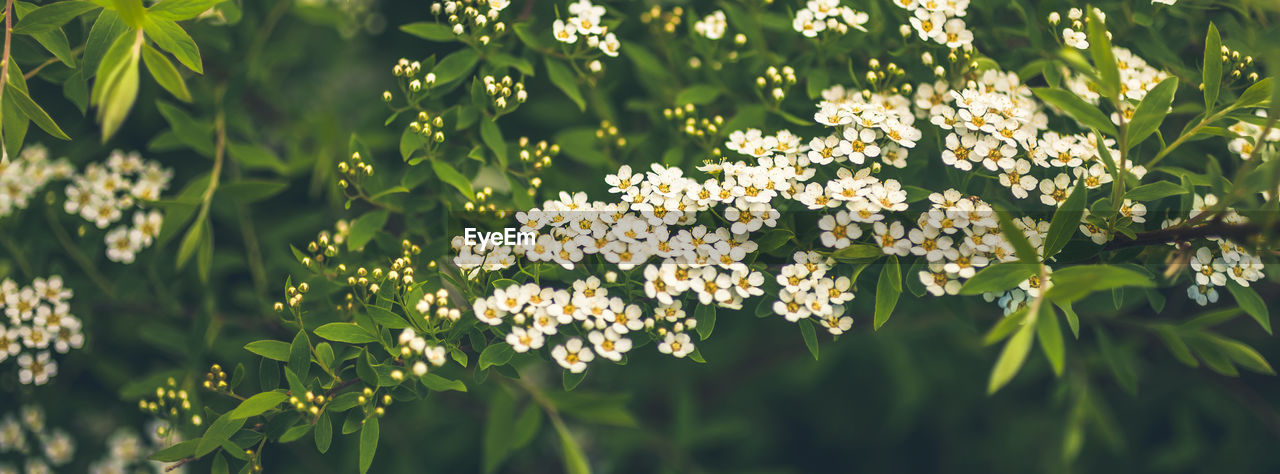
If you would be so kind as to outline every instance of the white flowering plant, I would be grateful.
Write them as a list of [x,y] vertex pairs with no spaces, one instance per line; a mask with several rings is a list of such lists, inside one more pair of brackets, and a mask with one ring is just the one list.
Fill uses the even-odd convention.
[[[1141,396],[1137,386],[1175,387],[1187,372],[1230,378],[1246,400],[1277,391],[1272,377],[1269,301],[1274,301],[1280,206],[1280,106],[1273,6],[1209,1],[973,2],[962,0],[645,2],[436,0],[409,8],[372,2],[189,0],[48,1],[39,5],[9,0],[2,86],[0,229],[7,255],[0,324],[0,374],[22,398],[57,390],[68,365],[57,357],[75,348],[106,360],[96,369],[72,360],[73,374],[87,371],[159,425],[150,461],[219,472],[301,469],[291,456],[336,458],[344,470],[548,470],[544,456],[573,473],[616,470],[636,450],[677,452],[653,469],[700,470],[684,435],[645,434],[653,449],[585,441],[570,428],[645,430],[628,397],[755,365],[785,344],[823,364],[861,344],[927,352],[938,360],[893,356],[895,377],[967,375],[948,390],[1005,398],[1010,391],[1052,390],[1051,411],[1054,467],[1097,461],[1085,439],[1122,446],[1110,400]],[[479,456],[433,465],[409,455],[424,434],[414,415],[472,397],[484,404],[482,430],[457,413],[432,418]],[[129,310],[120,286],[154,296],[163,318],[93,322]],[[143,465],[140,440],[120,434],[94,469]],[[321,47],[277,30],[337,34]],[[943,367],[965,352],[987,375]],[[52,138],[73,142],[31,144],[28,122]],[[156,353],[172,359],[138,368],[123,362]],[[931,324],[937,329],[905,349],[913,327]],[[30,231],[35,214],[57,242],[47,243]],[[61,129],[92,106],[97,121]],[[117,355],[108,348],[134,340],[143,347]],[[796,389],[821,407],[838,400]],[[45,112],[60,100],[72,104],[66,115]],[[352,55],[339,67],[313,57]],[[793,463],[800,470],[830,470],[832,465]],[[289,76],[294,67],[324,80]],[[1262,459],[1242,470],[1276,468]],[[355,78],[335,90],[331,77]],[[695,397],[681,387],[680,407]]]

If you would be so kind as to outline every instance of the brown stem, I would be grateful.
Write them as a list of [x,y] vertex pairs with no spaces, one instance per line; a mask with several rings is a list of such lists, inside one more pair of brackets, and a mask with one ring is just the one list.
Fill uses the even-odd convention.
[[1235,224],[1226,224],[1216,220],[1205,225],[1190,227],[1175,227],[1136,234],[1136,239],[1121,235],[1104,246],[1104,250],[1112,250],[1129,247],[1156,244],[1184,242],[1196,239],[1213,237],[1230,239],[1239,243],[1244,243],[1262,233],[1264,227],[1255,223]]

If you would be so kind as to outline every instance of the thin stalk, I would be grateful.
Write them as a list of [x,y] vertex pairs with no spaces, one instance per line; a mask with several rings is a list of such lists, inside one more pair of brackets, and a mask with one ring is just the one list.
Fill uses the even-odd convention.
[[110,281],[100,273],[90,258],[82,252],[59,222],[52,206],[46,206],[46,218],[54,235],[67,253],[95,283],[104,294],[113,295],[114,291]]

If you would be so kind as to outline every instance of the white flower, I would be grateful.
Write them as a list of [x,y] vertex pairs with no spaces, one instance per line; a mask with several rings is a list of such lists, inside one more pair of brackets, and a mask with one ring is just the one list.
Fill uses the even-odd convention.
[[572,23],[566,23],[558,18],[553,24],[553,32],[555,37],[558,41],[571,44],[577,42],[577,31],[576,26]]
[[1195,280],[1197,285],[1205,286],[1209,285],[1216,286],[1221,286],[1225,285],[1227,280],[1226,271],[1227,270],[1225,262],[1220,258],[1215,259],[1209,247],[1202,247],[1197,250],[1195,255],[1190,262],[1191,269],[1195,272]]
[[695,32],[709,39],[717,40],[722,38],[727,28],[727,23],[725,14],[722,10],[717,10],[695,23],[694,28]]
[[1076,31],[1070,28],[1065,28],[1062,33],[1064,42],[1067,46],[1076,48],[1082,50],[1086,50],[1089,48],[1089,44],[1086,33],[1082,31]]
[[557,345],[552,349],[551,354],[562,367],[573,373],[580,373],[586,370],[588,362],[594,359],[594,354],[591,350],[584,347],[582,339],[577,337],[572,337],[565,344]]
[[537,349],[542,347],[544,342],[544,337],[542,332],[538,331],[531,331],[521,327],[513,327],[511,331],[507,336],[505,340],[516,352],[523,353],[531,349]]
[[19,382],[23,384],[32,385],[43,385],[49,381],[57,372],[57,366],[56,362],[52,360],[48,351],[41,351],[34,357],[28,353],[24,353],[18,356],[17,360],[20,368],[19,373]]
[[615,361],[620,361],[623,354],[629,351],[632,346],[632,340],[623,337],[619,334],[611,329],[606,329],[603,331],[593,331],[588,334],[588,339],[594,346],[595,352],[602,357]]
[[686,333],[678,333],[668,332],[664,340],[658,345],[658,349],[661,353],[673,355],[678,358],[682,358],[692,352],[695,348],[690,336]]
[[1192,285],[1187,288],[1188,297],[1200,305],[1204,306],[1210,303],[1215,303],[1219,300],[1219,295],[1217,291],[1214,287],[1202,285]]

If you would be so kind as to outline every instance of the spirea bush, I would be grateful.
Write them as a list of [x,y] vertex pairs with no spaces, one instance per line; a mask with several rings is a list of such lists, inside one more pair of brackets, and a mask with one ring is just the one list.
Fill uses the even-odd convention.
[[[402,5],[390,1],[6,0],[0,120],[0,277],[0,473],[196,471],[574,472],[744,471],[778,465],[797,471],[983,471],[1158,470],[1274,471],[1277,415],[1269,304],[1275,300],[1280,177],[1275,3],[1201,0],[1111,1],[726,0],[717,2],[440,0]],[[844,460],[821,438],[859,440],[882,435],[889,446],[926,445],[901,458],[878,449]],[[920,423],[976,414],[998,434]],[[891,400],[849,402],[837,394],[847,379]],[[879,428],[848,422],[877,403],[895,407]],[[757,416],[790,405],[803,426]],[[960,450],[905,434],[971,438]],[[741,446],[740,457],[706,448],[711,440]],[[825,366],[821,379],[796,379]]]

